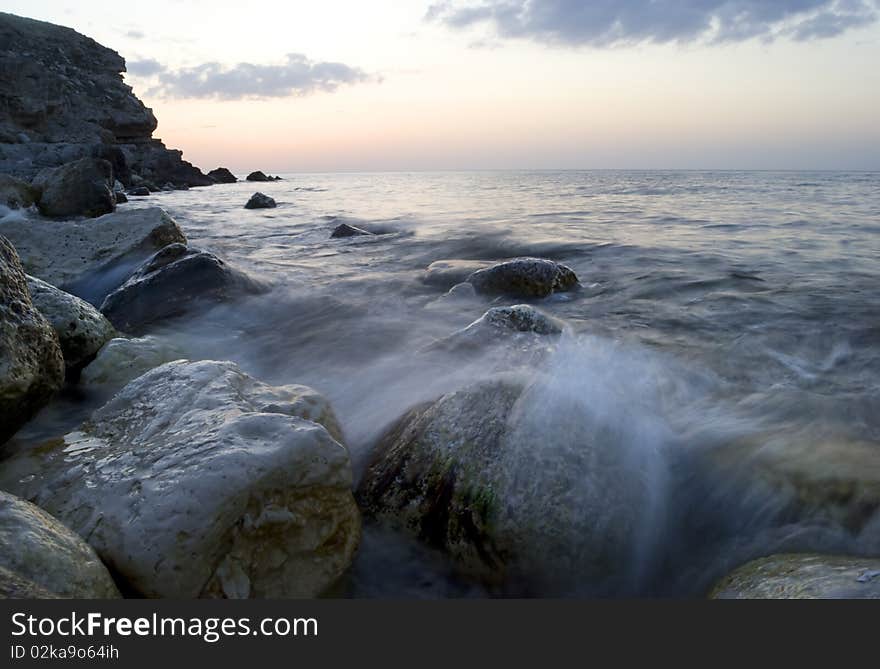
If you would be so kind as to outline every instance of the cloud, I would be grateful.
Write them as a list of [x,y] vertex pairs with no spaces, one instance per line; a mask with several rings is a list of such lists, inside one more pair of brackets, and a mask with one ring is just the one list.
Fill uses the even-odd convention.
[[154,59],[144,59],[140,60],[130,61],[126,63],[126,68],[127,72],[135,76],[144,77],[148,77],[164,71],[165,69],[163,65]]
[[457,30],[487,24],[499,37],[528,39],[557,45],[601,47],[643,43],[731,43],[756,38],[769,41],[782,37],[803,41],[837,36],[850,29],[876,22],[880,0],[489,0],[473,0],[469,3],[446,1],[430,6],[425,18]]
[[128,37],[132,39],[142,39],[146,36],[142,31],[136,30],[129,30],[124,34]]
[[156,84],[148,94],[168,98],[193,98],[229,100],[299,96],[322,91],[327,92],[333,91],[343,85],[363,82],[378,79],[361,70],[342,63],[328,62],[314,62],[300,54],[288,54],[285,63],[265,65],[242,63],[230,67],[214,62],[173,70],[163,69],[154,73],[158,75]]

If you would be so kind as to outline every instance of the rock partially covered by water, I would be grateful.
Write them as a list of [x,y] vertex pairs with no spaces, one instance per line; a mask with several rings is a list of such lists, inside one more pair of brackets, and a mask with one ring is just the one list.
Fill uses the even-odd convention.
[[247,175],[246,180],[252,182],[265,182],[278,181],[282,179],[277,176],[273,176],[267,175],[261,171],[257,170]]
[[477,270],[466,279],[478,292],[488,294],[501,294],[519,297],[546,297],[552,293],[571,290],[578,285],[578,278],[572,270],[564,265],[546,259],[530,258],[517,258],[512,260],[501,262],[484,269]]
[[41,408],[62,385],[64,378],[64,364],[57,336],[48,321],[34,306],[28,288],[25,274],[15,250],[8,240],[0,235],[0,444],[8,439]]
[[122,387],[130,381],[165,363],[184,358],[183,351],[167,340],[153,336],[139,338],[113,338],[102,347],[93,361],[81,371],[80,384],[90,386]]
[[239,180],[231,173],[231,171],[224,167],[219,167],[208,172],[207,175],[213,179],[217,183],[235,183]]
[[34,305],[47,319],[58,336],[66,367],[70,371],[76,371],[92,360],[103,345],[115,335],[115,331],[110,322],[91,305],[83,300],[34,277],[28,276],[27,283]]
[[245,209],[276,208],[276,203],[274,199],[260,192],[257,192],[253,194],[245,205]]
[[213,254],[179,244],[172,244],[160,250],[145,262],[123,285],[107,296],[101,305],[101,312],[122,332],[140,334],[149,325],[182,315],[198,307],[225,301],[243,295],[264,292],[264,287],[241,271],[230,266]]
[[142,197],[149,196],[151,193],[150,189],[146,186],[136,186],[128,190],[128,195],[135,197]]
[[341,238],[357,236],[368,236],[373,235],[373,233],[358,227],[344,223],[342,223],[333,230],[331,234],[331,238]]
[[380,439],[358,492],[363,511],[385,525],[404,530],[450,555],[464,573],[503,586],[507,592],[522,594],[571,594],[578,588],[593,593],[631,575],[634,554],[640,550],[651,501],[640,471],[643,464],[627,431],[605,423],[608,417],[591,406],[591,400],[563,387],[553,387],[554,379],[531,379],[505,375],[456,391],[410,411]]
[[156,251],[171,243],[186,243],[186,238],[176,222],[160,207],[128,209],[83,222],[66,222],[35,219],[25,223],[0,221],[0,234],[7,236],[15,246],[28,273],[93,303],[97,303],[127,278],[139,263]]
[[514,338],[525,338],[528,343],[534,342],[535,336],[549,336],[562,334],[566,326],[564,322],[529,305],[516,305],[490,308],[485,314],[465,328],[438,341],[432,345],[430,349],[457,350],[478,349],[497,344],[509,344]]
[[420,279],[426,284],[446,289],[451,288],[466,281],[474,272],[492,265],[490,261],[472,260],[438,260],[430,264]]
[[849,556],[801,554],[778,554],[756,560],[738,568],[716,585],[710,596],[716,599],[880,599],[880,558],[864,558]]
[[39,191],[26,182],[5,174],[0,174],[0,205],[4,205],[11,209],[27,208],[35,203],[39,195]]
[[[119,593],[108,571],[90,546],[81,538],[57,520],[33,504],[0,490],[0,589],[14,594],[87,599],[118,598]],[[15,593],[16,584],[30,583],[37,587],[36,591]]]
[[41,193],[36,205],[44,216],[60,218],[80,216],[97,217],[115,210],[116,200],[113,194],[114,179],[112,166],[108,161],[95,158],[83,158],[55,168],[49,168],[39,173],[32,183]]
[[321,422],[336,430],[331,407],[319,394],[302,386],[270,387],[246,375],[233,362],[174,362],[161,366],[128,384],[78,431],[68,434],[60,444],[7,460],[0,476],[4,487],[34,501],[83,536],[126,585],[144,596],[180,598],[207,597],[314,597],[333,584],[350,565],[359,542],[360,517],[351,492],[352,474],[348,452]]

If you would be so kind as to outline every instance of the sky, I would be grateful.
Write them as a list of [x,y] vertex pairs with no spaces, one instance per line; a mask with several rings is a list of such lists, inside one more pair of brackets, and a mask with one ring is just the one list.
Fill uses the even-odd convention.
[[4,0],[5,11],[69,26],[118,51],[128,62],[126,81],[159,118],[158,136],[204,170],[223,164],[235,171],[439,170],[458,169],[802,169],[880,170],[880,0],[340,0],[300,1],[152,0],[147,3],[116,3],[87,0]]

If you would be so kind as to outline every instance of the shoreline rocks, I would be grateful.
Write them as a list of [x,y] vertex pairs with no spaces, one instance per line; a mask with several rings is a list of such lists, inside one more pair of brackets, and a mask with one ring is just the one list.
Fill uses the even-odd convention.
[[131,382],[82,426],[58,443],[7,459],[0,474],[3,487],[32,500],[84,537],[131,590],[148,597],[265,597],[286,598],[318,596],[334,583],[350,565],[360,539],[360,516],[351,493],[352,475],[349,453],[331,433],[339,431],[328,402],[304,386],[270,387],[246,375],[233,362],[176,362],[165,364]]
[[247,209],[276,208],[276,203],[274,199],[260,192],[255,192],[250,198],[244,206]]
[[61,388],[64,378],[64,363],[57,335],[47,320],[33,305],[25,274],[15,250],[6,238],[0,236],[0,444],[4,443],[46,403]]
[[343,238],[357,236],[373,236],[373,233],[358,227],[344,223],[342,223],[333,230],[330,236],[332,238]]
[[79,379],[81,384],[87,386],[106,386],[120,388],[130,381],[163,364],[186,357],[182,351],[166,340],[153,336],[147,336],[140,338],[129,338],[117,337],[107,342],[98,352],[95,358],[82,371]]
[[247,175],[246,181],[253,182],[264,182],[279,181],[282,179],[280,177],[267,175],[261,171],[257,170]]
[[92,218],[115,211],[116,201],[113,191],[114,178],[112,166],[108,161],[94,158],[84,158],[53,168],[48,168],[40,172],[31,183],[40,193],[36,204],[42,215],[53,218],[68,218],[82,216]]
[[222,184],[235,183],[239,180],[231,173],[231,171],[224,167],[219,167],[208,172],[207,175],[217,183]]
[[83,539],[54,518],[34,505],[0,490],[0,593],[18,598],[31,597],[51,597],[85,599],[104,599],[121,597],[108,571],[93,550]]
[[516,259],[500,262],[483,269],[477,270],[466,279],[480,293],[494,295],[501,294],[527,298],[531,297],[538,298],[546,297],[552,293],[571,290],[579,284],[576,274],[567,266],[548,260],[537,258],[516,258]]
[[11,209],[25,209],[35,204],[39,195],[39,191],[28,183],[6,174],[0,174],[0,205],[4,205]]

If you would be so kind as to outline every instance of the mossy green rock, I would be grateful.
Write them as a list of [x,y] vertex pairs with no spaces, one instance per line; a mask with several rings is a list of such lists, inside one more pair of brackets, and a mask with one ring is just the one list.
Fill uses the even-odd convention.
[[709,596],[716,599],[880,599],[880,558],[802,554],[779,554],[755,560],[740,567],[719,582]]

